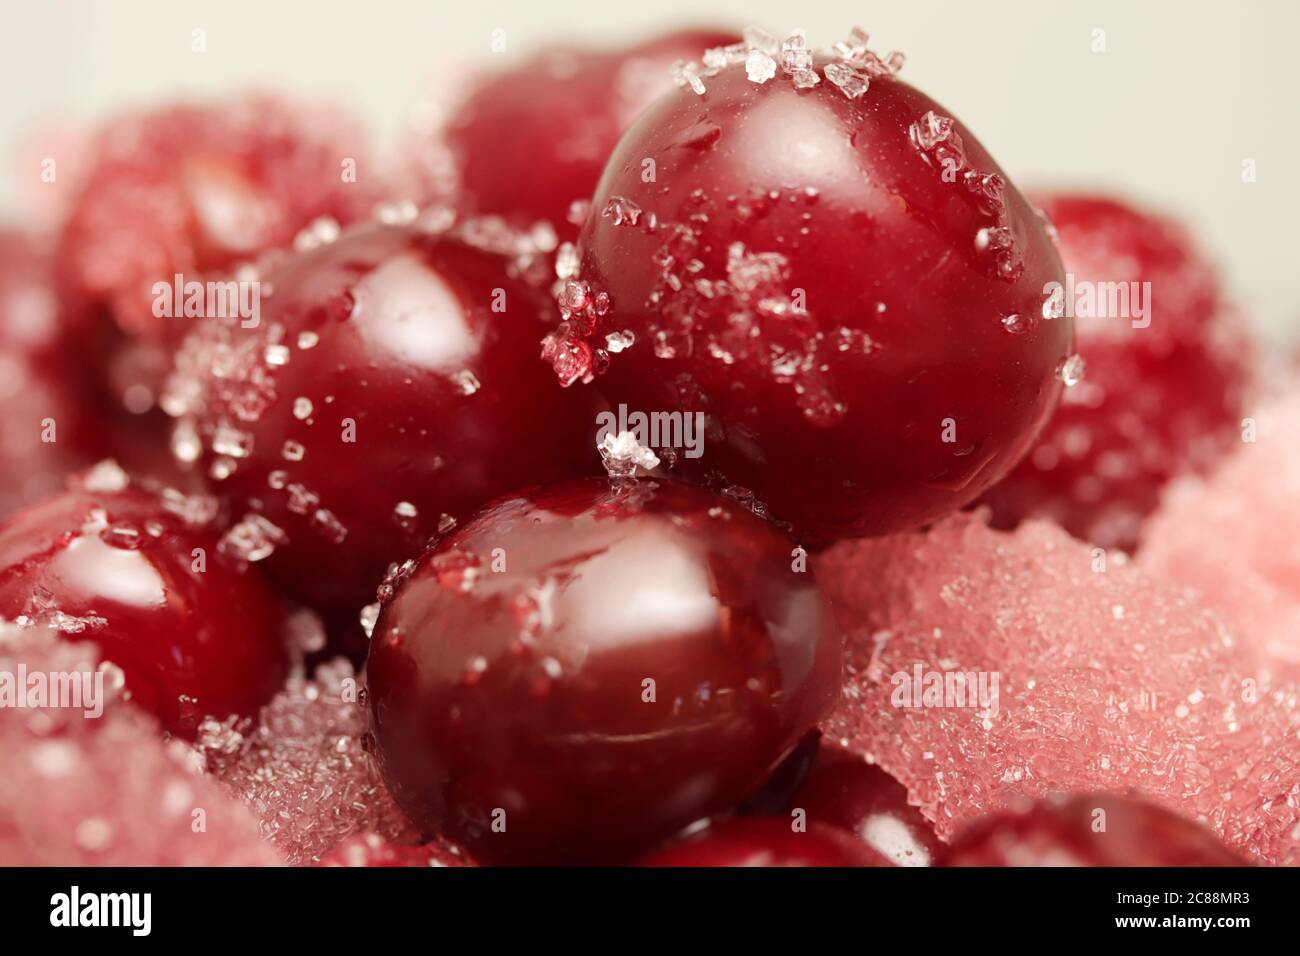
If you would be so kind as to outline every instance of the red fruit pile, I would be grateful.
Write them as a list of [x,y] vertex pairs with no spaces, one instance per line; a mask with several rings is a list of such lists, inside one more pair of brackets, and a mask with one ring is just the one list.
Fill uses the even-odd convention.
[[[0,234],[0,696],[23,671],[107,684],[97,703],[45,694],[0,709],[0,863],[243,863],[372,867],[638,863],[649,866],[1208,865],[1297,860],[1295,635],[1239,611],[1247,594],[1295,611],[1286,572],[1300,557],[1266,514],[1242,537],[1240,586],[1216,589],[1195,543],[1241,515],[1218,500],[1291,459],[1276,443],[1165,503],[1143,563],[1206,594],[1165,586],[1104,549],[1132,546],[1169,480],[1209,469],[1237,429],[1251,372],[1242,337],[1208,267],[1174,226],[1104,199],[1059,197],[1037,212],[965,125],[898,76],[903,56],[874,54],[860,30],[826,52],[753,30],[677,32],[621,50],[548,49],[471,84],[445,125],[423,133],[380,183],[357,132],[337,116],[266,97],[162,108],[111,122],[97,136],[48,235]],[[1138,290],[1127,321],[1081,309],[1073,291],[1111,283]],[[1045,514],[1098,549],[1038,522],[1007,535],[958,510],[983,496],[998,526]],[[158,296],[195,281],[194,314]],[[210,810],[215,841],[190,825]]]

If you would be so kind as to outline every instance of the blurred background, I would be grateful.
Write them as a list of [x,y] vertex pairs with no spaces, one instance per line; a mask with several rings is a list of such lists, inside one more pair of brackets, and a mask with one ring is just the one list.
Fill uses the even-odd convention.
[[[1166,0],[909,0],[864,4],[815,0],[660,0],[640,5],[591,0],[456,3],[395,0],[290,2],[135,0],[129,3],[83,0],[8,1],[0,9],[0,77],[8,94],[0,118],[0,217],[17,221],[40,207],[40,144],[123,106],[264,86],[341,102],[365,118],[381,142],[390,142],[420,101],[455,90],[458,71],[513,62],[551,41],[623,42],[682,25],[761,25],[781,36],[801,26],[814,46],[829,46],[857,23],[870,33],[874,50],[906,52],[905,78],[924,89],[968,124],[1020,186],[1086,186],[1110,190],[1183,217],[1224,265],[1227,280],[1266,339],[1293,346],[1300,338],[1300,184],[1300,64],[1293,45],[1300,28],[1300,4],[1287,0]],[[505,52],[492,52],[493,37],[505,39]],[[204,51],[195,52],[195,31],[202,30]]]

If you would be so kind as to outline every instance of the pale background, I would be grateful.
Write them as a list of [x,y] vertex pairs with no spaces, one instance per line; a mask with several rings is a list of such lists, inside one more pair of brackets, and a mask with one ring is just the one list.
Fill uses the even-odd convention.
[[[28,214],[39,179],[39,153],[27,144],[40,131],[101,116],[118,106],[264,85],[344,102],[389,141],[416,101],[431,94],[439,63],[478,62],[490,67],[527,54],[550,38],[620,40],[690,23],[759,24],[778,34],[802,26],[815,46],[830,45],[858,22],[871,33],[876,50],[901,49],[909,58],[903,75],[962,117],[1021,186],[1066,185],[1108,188],[1183,216],[1224,264],[1230,283],[1263,332],[1275,342],[1300,342],[1300,59],[1300,4],[1291,0],[1056,0],[897,0],[862,4],[836,0],[535,0],[528,2],[381,0],[119,0],[0,0],[0,172],[0,210],[9,221]],[[505,29],[507,53],[490,54],[492,30]],[[206,30],[207,52],[190,52],[193,29]],[[1242,160],[1256,160],[1257,182],[1242,183]],[[1105,30],[1106,53],[1091,52],[1095,29]]]

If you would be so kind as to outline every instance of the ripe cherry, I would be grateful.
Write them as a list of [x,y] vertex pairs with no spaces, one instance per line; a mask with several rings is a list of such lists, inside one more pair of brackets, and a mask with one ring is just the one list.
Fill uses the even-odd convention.
[[[574,201],[588,202],[605,163],[622,133],[648,104],[672,87],[669,69],[675,60],[696,58],[707,48],[732,42],[736,38],[717,31],[694,30],[672,33],[625,50],[599,51],[568,47],[547,48],[517,67],[485,77],[476,84],[440,134],[417,144],[416,167],[417,189],[422,196],[453,203],[470,212],[504,216],[525,225],[544,219],[566,236],[576,232],[576,224],[568,220]],[[510,148],[502,148],[502,134],[509,133]]]
[[610,401],[642,412],[677,411],[702,413],[707,433],[701,458],[676,457],[675,473],[752,495],[809,543],[916,527],[968,502],[1003,475],[1025,451],[1057,402],[1072,338],[1069,320],[1045,318],[1045,284],[1062,279],[1059,260],[1041,220],[975,138],[931,99],[894,77],[893,69],[852,40],[838,56],[812,56],[795,36],[781,53],[761,39],[682,73],[686,86],[661,98],[625,134],[606,167],[574,256],[561,249],[558,298],[566,321],[546,339],[544,352],[565,384],[595,379]]
[[940,863],[945,866],[985,866],[1008,867],[1056,866],[1110,867],[1125,866],[1174,867],[1197,866],[1238,866],[1245,865],[1202,826],[1159,807],[1135,799],[1108,795],[1083,795],[1065,799],[1040,801],[1017,812],[1003,813],[977,821],[960,834]]
[[192,740],[203,716],[251,715],[277,691],[286,669],[282,606],[262,581],[229,557],[229,542],[210,525],[216,504],[169,492],[157,494],[129,486],[121,472],[109,464],[93,468],[81,486],[21,510],[0,524],[0,617],[28,626],[49,628],[64,639],[95,641],[106,659],[122,670],[127,690],[138,705],[158,717],[166,729]]
[[885,867],[894,864],[867,845],[832,827],[810,822],[804,830],[795,830],[789,819],[778,817],[743,817],[721,823],[643,859],[639,865],[653,867]]
[[260,276],[264,296],[258,326],[208,321],[183,347],[164,406],[181,419],[174,437],[178,456],[201,457],[215,489],[256,518],[255,557],[288,592],[311,606],[353,614],[371,601],[388,565],[418,553],[431,534],[462,520],[489,498],[535,481],[597,470],[589,397],[558,388],[535,350],[550,305],[545,296],[514,276],[520,261],[478,246],[510,238],[420,221],[401,225],[368,224],[354,227],[335,240],[285,258]]
[[603,863],[627,861],[696,820],[725,811],[755,788],[838,697],[840,640],[826,604],[786,537],[736,504],[692,486],[646,479],[614,483],[598,478],[565,483],[499,500],[393,576],[394,595],[379,612],[368,663],[369,692],[382,771],[398,803],[425,832],[443,831],[488,863]]
[[828,825],[851,832],[874,850],[898,866],[928,866],[933,864],[943,846],[919,810],[908,802],[906,789],[887,773],[858,756],[838,747],[824,745],[803,786],[790,801],[790,809],[803,809],[809,821]]
[[1251,371],[1243,318],[1221,300],[1213,266],[1196,249],[1186,231],[1173,222],[1103,197],[1063,194],[1044,199],[1044,211],[1055,225],[1069,281],[1062,291],[1062,304],[1074,315],[1078,350],[1089,370],[1085,382],[1069,392],[1027,458],[986,496],[996,527],[1013,527],[1026,517],[1050,517],[1078,537],[1104,547],[1135,548],[1141,519],[1154,509],[1163,486],[1176,475],[1205,471],[1238,437],[1244,395]]

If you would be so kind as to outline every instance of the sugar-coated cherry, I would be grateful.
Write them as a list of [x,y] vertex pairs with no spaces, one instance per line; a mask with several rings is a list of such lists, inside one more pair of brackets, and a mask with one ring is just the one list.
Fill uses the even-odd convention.
[[156,316],[154,283],[171,284],[178,273],[188,280],[204,280],[292,240],[301,229],[320,218],[345,223],[368,215],[378,193],[363,133],[353,121],[332,110],[257,94],[208,104],[177,104],[115,117],[92,137],[86,158],[65,162],[64,169],[81,173],[78,193],[59,237],[58,260],[65,285],[86,322],[79,336],[86,362],[115,401],[137,414],[152,409],[175,346],[196,320],[176,315]]
[[237,512],[255,514],[250,560],[265,560],[270,574],[291,594],[312,606],[354,614],[372,600],[388,565],[416,555],[434,532],[450,526],[493,497],[530,483],[598,471],[592,412],[585,397],[559,388],[535,349],[551,305],[545,296],[514,275],[518,261],[481,247],[493,236],[422,220],[411,224],[358,224],[333,241],[288,257],[262,274],[261,322],[251,329],[236,323],[206,322],[182,348],[164,406],[180,417],[173,441],[178,456],[201,458],[215,490],[232,501]]
[[90,463],[108,451],[104,421],[96,414],[89,390],[85,388],[71,359],[49,249],[44,241],[5,231],[0,234],[0,515],[62,489],[65,475]]
[[[353,122],[333,112],[260,95],[203,105],[180,104],[117,117],[98,132],[91,144],[89,166],[61,235],[59,257],[76,294],[109,305],[124,330],[149,337],[161,336],[167,324],[153,315],[151,287],[178,272],[195,274],[222,270],[292,239],[308,222],[327,216],[343,223],[367,214],[376,194],[363,165],[368,147]],[[348,175],[347,159],[361,165]]]
[[647,479],[615,483],[599,478],[568,482],[498,500],[389,581],[396,593],[380,610],[368,663],[368,683],[381,768],[398,803],[426,832],[444,831],[486,863],[603,863],[627,861],[696,820],[727,810],[754,789],[839,696],[840,640],[819,590],[788,538],[735,503],[688,485]]
[[646,106],[671,87],[670,68],[675,60],[698,57],[704,49],[732,42],[736,37],[712,30],[690,30],[672,33],[624,50],[595,50],[571,47],[546,48],[516,67],[483,77],[472,89],[441,132],[416,144],[417,189],[426,197],[452,202],[471,212],[504,216],[525,225],[545,219],[564,235],[577,232],[568,215],[574,201],[588,202],[605,163],[622,133]]
[[1197,866],[1242,866],[1244,862],[1223,846],[1209,830],[1172,812],[1137,799],[1107,795],[1083,795],[1055,800],[1043,800],[1016,811],[979,819],[958,836],[939,865],[950,866],[1036,867],[1041,866],[1111,867],[1128,866],[1176,867]]
[[1045,318],[1045,285],[1062,278],[1060,263],[1043,223],[975,138],[931,99],[893,76],[898,60],[880,61],[854,39],[838,55],[814,57],[795,36],[781,52],[761,40],[682,71],[684,85],[649,108],[621,140],[604,171],[574,256],[563,248],[557,262],[558,298],[565,320],[543,347],[562,383],[597,380],[609,400],[635,411],[701,413],[706,427],[702,456],[676,455],[676,473],[752,495],[808,543],[894,531],[922,524],[973,499],[1018,461],[1050,413],[1071,370],[1069,319]]
[[826,824],[852,833],[873,849],[898,866],[928,866],[934,863],[943,846],[919,810],[908,802],[906,789],[882,769],[839,747],[823,745],[805,782],[789,803],[790,808],[802,810],[810,822]]
[[229,557],[227,543],[208,522],[214,512],[207,503],[169,492],[157,494],[130,486],[116,467],[106,464],[93,469],[79,487],[20,510],[0,524],[0,617],[26,626],[47,627],[65,639],[95,641],[106,659],[121,668],[127,689],[139,706],[157,716],[167,729],[193,740],[198,722],[205,716],[251,715],[275,693],[284,677],[287,661],[281,604],[260,578]]
[[1012,527],[1028,516],[1052,518],[1078,537],[1108,548],[1134,549],[1141,520],[1156,506],[1162,487],[1175,475],[1205,471],[1239,436],[1243,400],[1251,365],[1243,317],[1221,300],[1214,267],[1201,255],[1184,229],[1172,221],[1103,197],[1063,194],[1042,199],[1045,213],[1055,225],[1068,278],[1061,304],[1074,315],[1078,352],[1089,369],[1082,385],[1069,391],[1027,458],[986,496],[996,527]]
[[639,865],[653,867],[886,867],[894,864],[867,845],[834,828],[813,822],[797,830],[789,818],[756,816],[738,818],[718,824],[641,860]]

